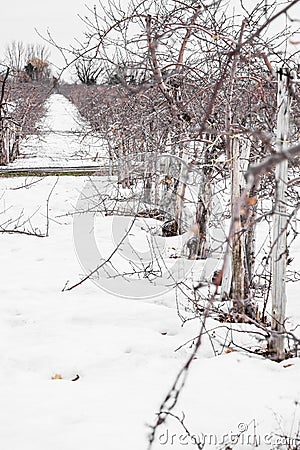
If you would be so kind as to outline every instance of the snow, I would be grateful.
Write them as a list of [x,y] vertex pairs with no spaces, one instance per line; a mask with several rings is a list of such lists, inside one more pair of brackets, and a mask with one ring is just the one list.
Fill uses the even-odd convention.
[[[200,325],[198,320],[189,320],[183,325],[177,313],[178,301],[182,313],[189,315],[186,299],[172,288],[152,297],[121,297],[120,293],[101,289],[98,282],[88,281],[70,291],[63,291],[64,286],[76,283],[84,273],[76,254],[73,238],[73,214],[88,177],[0,178],[0,225],[10,229],[19,224],[22,230],[39,232],[50,236],[42,237],[4,233],[0,234],[0,262],[1,272],[0,295],[0,435],[1,449],[10,450],[87,450],[147,449],[148,424],[153,424],[161,403],[191,351],[190,345],[182,345],[198,336]],[[204,336],[201,348],[191,367],[185,388],[173,413],[181,417],[185,413],[185,424],[191,433],[203,438],[202,433],[215,436],[216,442],[206,444],[205,448],[225,448],[221,441],[241,432],[236,449],[255,448],[255,437],[263,449],[277,448],[275,433],[289,435],[297,432],[300,412],[294,402],[300,400],[300,359],[287,360],[279,364],[242,351],[224,352],[222,345],[224,338],[231,339],[230,332],[212,319],[208,319],[207,329],[215,328],[214,349],[208,336]],[[166,449],[197,448],[176,419],[169,417],[165,425],[159,428],[153,450]],[[112,219],[99,215],[95,223],[96,240],[107,257],[112,240]],[[291,284],[288,290],[288,312],[293,325],[299,323],[300,311],[296,284]],[[137,251],[145,252],[145,228],[140,220],[132,231],[131,244],[137,241]],[[247,335],[232,332],[234,339],[243,346],[260,346],[264,344]],[[56,96],[49,100],[57,114],[62,116],[68,103]],[[61,122],[68,130],[75,124],[67,114]],[[124,260],[120,251],[116,257],[121,267]],[[247,329],[251,326],[233,324],[232,328]],[[40,162],[49,163],[36,149]],[[295,247],[295,256],[299,257],[299,247]],[[193,274],[202,268],[194,265]],[[36,163],[29,157],[25,163]],[[51,379],[59,374],[62,379]],[[47,199],[49,222],[47,226]],[[78,373],[80,379],[72,381]],[[167,243],[164,249],[174,246]]]

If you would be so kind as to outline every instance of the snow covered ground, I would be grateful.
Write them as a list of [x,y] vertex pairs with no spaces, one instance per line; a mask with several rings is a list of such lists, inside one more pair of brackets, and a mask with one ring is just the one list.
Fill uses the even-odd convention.
[[[88,281],[70,291],[62,290],[82,279],[83,270],[77,258],[73,240],[73,217],[80,194],[88,180],[84,177],[68,177],[20,178],[0,178],[0,224],[2,228],[49,235],[45,238],[15,233],[0,233],[0,274],[0,450],[115,450],[119,449],[138,450],[147,448],[148,424],[153,424],[161,402],[191,351],[192,340],[198,335],[200,324],[198,320],[189,320],[183,325],[177,313],[178,303],[181,312],[189,316],[185,299],[173,290],[148,298],[124,298],[100,289],[99,284]],[[231,339],[230,324],[225,324],[209,336],[205,335],[199,354],[192,364],[186,386],[173,413],[181,417],[185,414],[185,424],[194,437],[189,437],[177,419],[170,417],[159,430],[153,450],[196,448],[195,440],[206,440],[205,448],[224,449],[228,440],[239,433],[239,440],[234,449],[259,448],[265,449],[286,448],[280,435],[296,435],[299,426],[300,376],[300,359],[287,360],[279,364],[241,351],[226,352],[222,342]],[[100,215],[96,221],[97,243],[105,254],[114,238],[111,219]],[[293,283],[288,290],[288,313],[294,326],[300,321],[300,310],[297,291]],[[247,347],[264,345],[250,336],[237,333],[240,345]],[[131,237],[137,248],[143,245],[142,228],[136,226]],[[206,327],[211,330],[219,324],[210,318]],[[299,262],[299,246],[293,249]]]
[[[0,395],[2,407],[0,411],[0,447],[8,450],[63,449],[78,450],[85,448],[89,450],[127,448],[134,450],[146,449],[147,423],[152,423],[161,401],[171,384],[177,371],[189,355],[189,345],[174,351],[187,341],[197,336],[199,325],[196,321],[187,322],[183,327],[176,311],[176,299],[173,291],[151,299],[140,300],[126,299],[107,293],[90,281],[68,292],[62,290],[68,280],[72,283],[79,280],[82,270],[77,260],[73,245],[72,212],[86,179],[82,177],[61,177],[55,187],[49,202],[49,236],[44,238],[17,234],[1,234],[0,335]],[[290,433],[295,407],[300,395],[300,361],[294,360],[279,364],[237,352],[227,353],[215,357],[208,338],[192,366],[186,387],[176,409],[177,414],[186,413],[186,424],[193,433],[217,434],[219,444],[224,434],[237,432],[245,423],[249,427],[244,436],[254,440],[255,433],[261,438],[272,431]],[[46,202],[57,178],[47,177],[27,188],[15,189],[36,179],[1,179],[1,223],[22,213],[22,221],[31,216],[31,228],[43,234],[46,230]],[[180,449],[184,445],[179,440],[184,431],[173,418],[167,422],[168,430],[162,428],[155,449],[165,448]],[[296,294],[289,296],[289,311],[299,315]],[[110,237],[111,230],[107,222],[103,221],[102,236]],[[216,331],[215,347],[220,350],[222,333],[222,329]],[[196,448],[190,441],[184,448]],[[272,448],[267,442],[261,448]],[[63,379],[51,379],[59,374]],[[80,378],[76,381],[71,381],[78,374]],[[214,327],[215,323],[209,322],[208,327]],[[245,448],[240,443],[236,448]]]

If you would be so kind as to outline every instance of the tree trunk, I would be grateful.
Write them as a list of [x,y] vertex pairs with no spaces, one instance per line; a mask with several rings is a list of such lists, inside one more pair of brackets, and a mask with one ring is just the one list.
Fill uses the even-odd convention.
[[[248,219],[247,227],[244,231],[243,241],[245,262],[244,261],[245,273],[245,297],[250,291],[250,286],[254,268],[255,258],[256,225],[255,221],[256,217],[257,203],[256,197],[257,191],[257,186],[254,186],[249,193],[249,207],[251,210],[251,215]],[[251,138],[249,138],[245,141],[243,140],[239,143],[241,144],[240,161],[240,187],[242,191],[246,186],[245,175],[249,167],[250,162],[251,142]],[[242,215],[241,219],[242,223],[242,227],[244,227],[245,223]]]
[[9,162],[9,152],[7,146],[7,129],[3,127],[0,132],[0,165],[7,165]]
[[244,247],[243,243],[244,237],[242,230],[241,217],[241,213],[237,207],[240,197],[240,179],[241,169],[240,164],[239,143],[238,138],[234,137],[232,140],[231,149],[232,166],[231,193],[232,219],[234,223],[232,241],[232,291],[233,307],[235,311],[241,314],[244,312],[245,287],[244,283],[245,279],[245,270]]
[[259,187],[259,183],[253,187],[249,194],[249,200],[254,199],[252,204],[250,204],[251,212],[251,216],[249,220],[247,229],[245,233],[245,253],[247,272],[247,277],[249,285],[249,290],[252,285],[252,281],[254,273],[255,263],[255,255],[256,233],[256,229],[257,207],[257,203],[256,198]]
[[[200,240],[199,245],[199,252],[198,256],[201,260],[207,258],[209,243],[208,229],[211,213],[212,191],[210,174],[211,176],[211,169],[209,168],[210,158],[210,154],[211,148],[204,148],[203,166],[201,170],[201,179],[199,184],[198,199],[198,204],[196,214],[196,223],[198,236]],[[212,139],[209,135],[208,140]]]
[[188,148],[183,148],[181,154],[182,161],[180,169],[179,179],[177,191],[176,195],[175,208],[175,223],[177,223],[177,231],[178,235],[182,234],[183,230],[183,214],[184,200],[186,188],[186,184],[188,179],[188,161],[189,157],[188,152]]
[[[285,196],[288,178],[288,160],[276,165],[275,177],[276,181],[276,194],[273,221],[273,238],[272,261],[272,329],[275,333],[270,340],[269,345],[271,356],[274,360],[280,361],[285,358],[284,335],[279,333],[284,333],[285,329],[284,324],[285,320],[286,300],[286,270],[287,248],[287,222]],[[278,152],[283,152],[287,150],[289,138],[289,126],[290,104],[289,92],[290,76],[288,69],[281,68],[278,72],[278,94],[277,141],[276,146]]]

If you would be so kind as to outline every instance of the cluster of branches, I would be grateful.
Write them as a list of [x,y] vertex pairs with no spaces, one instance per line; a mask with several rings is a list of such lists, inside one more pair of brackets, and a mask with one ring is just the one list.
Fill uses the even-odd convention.
[[[282,30],[276,35],[268,36],[266,29],[278,16],[287,12],[297,1],[291,2],[278,11],[275,3],[270,5],[260,2],[242,18],[230,17],[226,11],[226,2],[183,2],[173,1],[165,5],[154,1],[138,3],[131,1],[126,14],[111,2],[109,9],[105,11],[105,21],[95,8],[87,22],[86,42],[73,54],[76,65],[83,58],[102,65],[110,74],[122,67],[131,75],[118,78],[120,83],[107,82],[97,86],[66,86],[64,92],[78,107],[80,111],[89,121],[93,129],[106,141],[111,158],[119,165],[119,182],[128,187],[138,178],[144,183],[144,197],[149,205],[160,205],[165,211],[169,198],[160,188],[164,183],[166,190],[171,183],[174,192],[172,210],[173,220],[172,229],[175,234],[185,232],[190,225],[184,221],[184,200],[191,173],[197,170],[200,178],[197,202],[195,210],[196,236],[204,241],[199,245],[204,255],[214,186],[220,188],[222,180],[231,179],[231,213],[244,184],[243,175],[249,166],[274,151],[274,131],[276,127],[277,95],[276,65],[285,61],[285,67],[296,67],[293,57],[287,57],[281,44],[288,39],[288,30]],[[234,233],[237,245],[236,253],[240,255],[240,244],[244,247],[243,270],[237,269],[235,286],[240,278],[245,278],[240,288],[236,288],[237,310],[239,300],[248,296],[253,285],[255,226],[260,219],[257,215],[258,200],[268,196],[275,191],[274,175],[270,172],[262,175],[248,193],[249,203],[252,208],[251,220],[246,223],[240,213],[239,226]],[[290,143],[295,141],[299,133],[297,119],[291,131]],[[232,277],[229,283],[224,282],[223,294],[229,295],[232,291]],[[298,117],[298,102],[293,100],[292,115]],[[290,173],[291,179],[298,167],[295,163]],[[173,156],[162,161],[161,155]],[[177,157],[180,164],[170,163]]]
[[2,65],[3,75],[0,75],[0,88],[1,92],[0,103],[0,165],[5,165],[14,160],[19,154],[21,141],[38,132],[38,122],[45,113],[45,101],[49,94],[49,88],[41,83],[31,82],[24,82],[17,76],[11,76],[10,68]]
[[50,53],[45,45],[33,44],[26,45],[21,41],[14,41],[7,45],[4,56],[3,62],[0,66],[0,88],[1,92],[0,103],[0,165],[4,165],[14,160],[19,154],[20,143],[22,139],[26,139],[30,135],[36,133],[39,119],[44,115],[45,111],[44,103],[50,92],[51,88],[57,85],[57,79],[51,76],[49,59]]
[[[86,33],[89,46],[79,50],[81,56],[75,55],[76,65],[80,64],[82,56],[93,63],[111,64],[106,71],[114,74],[124,65],[130,76],[115,77],[120,83],[109,82],[89,89],[83,87],[67,87],[64,92],[74,101],[95,131],[102,133],[115,157],[127,160],[129,166],[136,153],[170,153],[181,156],[183,146],[189,147],[189,159],[195,165],[205,164],[215,169],[209,171],[213,178],[218,171],[223,176],[229,175],[230,164],[214,164],[222,155],[229,159],[230,136],[238,134],[246,140],[251,140],[249,163],[254,162],[260,157],[270,153],[276,112],[276,94],[275,63],[283,58],[278,45],[278,36],[267,37],[262,34],[253,39],[253,29],[258,29],[268,14],[272,15],[274,5],[266,8],[259,4],[242,24],[238,24],[222,10],[220,2],[207,5],[174,2],[165,6],[155,2],[144,3],[138,7],[131,1],[127,17],[116,7],[106,11],[106,23],[101,23],[101,18],[97,11],[92,11],[93,16],[88,22],[90,31]],[[115,50],[114,58],[108,55],[112,46]],[[94,48],[91,43],[96,35],[98,40]],[[153,182],[154,174],[153,169],[150,177]],[[268,55],[272,55],[272,65]]]

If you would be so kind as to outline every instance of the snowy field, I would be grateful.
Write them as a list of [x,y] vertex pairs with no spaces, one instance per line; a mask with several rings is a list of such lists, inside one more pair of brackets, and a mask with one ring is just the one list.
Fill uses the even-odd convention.
[[[189,355],[189,345],[175,351],[185,342],[197,336],[199,325],[195,321],[187,322],[183,327],[177,314],[175,296],[173,291],[153,299],[141,300],[126,299],[108,294],[90,281],[68,292],[62,290],[69,279],[70,283],[79,281],[82,271],[74,250],[71,213],[86,179],[82,177],[61,177],[55,187],[49,202],[49,237],[40,237],[1,233],[1,268],[0,303],[1,337],[0,342],[1,380],[0,389],[2,402],[0,439],[2,448],[9,450],[26,449],[116,449],[121,447],[136,450],[147,447],[147,423],[152,423],[160,402],[173,381],[176,373]],[[222,434],[238,432],[240,424],[249,424],[249,436],[262,435],[273,431],[289,433],[300,392],[300,360],[286,361],[279,364],[237,352],[228,353],[215,357],[209,340],[205,340],[199,356],[193,363],[187,385],[176,410],[179,415],[184,411],[188,427],[194,433],[216,434],[221,440]],[[42,233],[46,231],[46,202],[57,178],[48,177],[27,188],[15,189],[36,179],[1,179],[1,216],[1,224],[9,217],[31,217],[32,229]],[[153,448],[182,448],[183,443],[167,441],[166,429],[162,428],[161,439]],[[298,295],[289,295],[289,312],[299,316]],[[173,418],[167,422],[169,432],[179,437],[183,431]],[[106,221],[99,233],[109,238],[111,231]],[[216,337],[214,344],[218,351],[221,347]],[[210,320],[207,327],[212,328],[217,325]],[[196,448],[190,442],[185,448]],[[222,342],[222,329],[217,334]],[[51,379],[59,374],[63,379]],[[71,381],[78,374],[80,378],[76,381]]]
[[[70,291],[62,289],[79,281],[84,274],[74,247],[73,218],[79,196],[88,179],[84,177],[68,177],[24,178],[0,178],[0,224],[2,229],[21,230],[48,236],[43,237],[14,233],[1,233],[0,334],[0,399],[0,449],[11,450],[142,450],[147,448],[148,425],[154,423],[157,412],[178,371],[190,355],[192,341],[198,334],[200,326],[199,320],[189,320],[183,325],[178,313],[178,302],[188,318],[185,301],[174,289],[151,298],[126,298],[108,293],[89,280]],[[205,448],[230,449],[261,448],[265,449],[288,448],[280,436],[293,436],[298,432],[300,391],[300,359],[287,360],[279,364],[242,351],[226,351],[229,346],[223,346],[224,338],[229,345],[231,339],[230,324],[223,326],[209,318],[206,329],[216,331],[210,338],[206,334],[197,357],[192,364],[186,386],[173,413],[181,417],[185,414],[184,424],[195,437],[189,437],[177,419],[170,417],[158,431],[153,450],[196,448],[195,439],[206,440]],[[101,215],[97,220],[97,244],[108,251],[113,238],[111,220]],[[299,297],[296,284],[288,287],[288,314],[295,327],[300,321]],[[232,332],[242,347],[255,348],[265,344],[246,335]],[[142,242],[142,227],[131,230],[137,243]],[[295,261],[299,262],[299,246],[294,248]],[[226,444],[232,437],[234,446]],[[192,271],[202,270],[196,264]],[[237,444],[234,435],[240,435]]]

